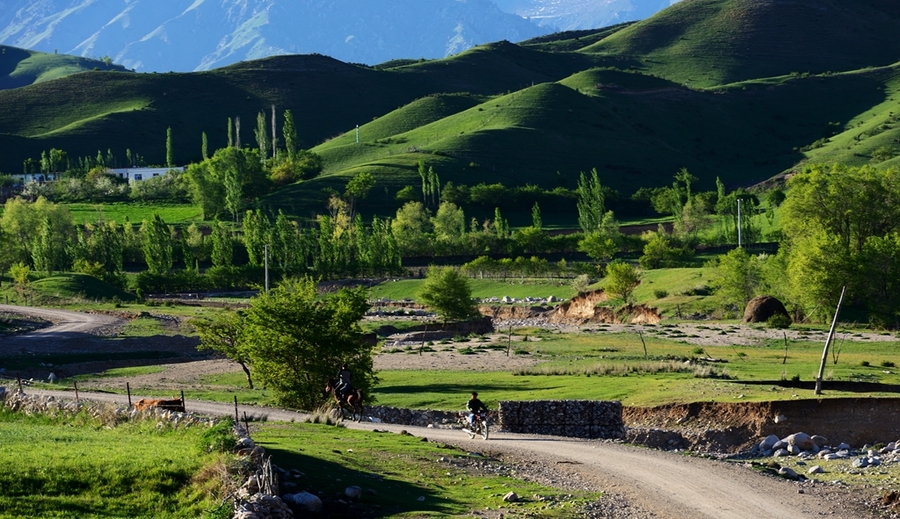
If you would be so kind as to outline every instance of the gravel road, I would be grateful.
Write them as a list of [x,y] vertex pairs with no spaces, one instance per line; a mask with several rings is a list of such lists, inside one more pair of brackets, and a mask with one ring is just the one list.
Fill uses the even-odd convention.
[[[797,483],[759,474],[743,466],[699,457],[633,447],[622,443],[494,432],[489,441],[469,440],[459,429],[425,428],[377,423],[345,423],[350,429],[406,431],[416,436],[459,446],[467,450],[514,460],[528,469],[523,472],[539,482],[564,488],[604,491],[610,495],[605,509],[596,511],[590,516],[624,519],[669,518],[770,519],[799,519],[827,516],[837,519],[861,519],[878,517],[861,506],[862,497],[842,487],[812,482]],[[240,405],[237,412],[274,421],[303,420],[308,415],[287,410]],[[234,415],[234,404],[188,401],[186,405],[189,412],[210,415]],[[127,405],[127,397],[122,395],[80,392],[81,398]],[[71,398],[75,395],[70,391],[45,391],[29,389],[26,393]],[[142,397],[132,395],[133,402]]]

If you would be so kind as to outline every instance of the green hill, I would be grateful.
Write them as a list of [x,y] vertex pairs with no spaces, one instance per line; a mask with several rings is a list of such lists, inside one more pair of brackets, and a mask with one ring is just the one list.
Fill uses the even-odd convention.
[[900,20],[900,6],[883,0],[841,4],[835,0],[779,2],[724,0],[684,0],[648,20],[589,32],[564,33],[517,44],[499,41],[441,60],[399,60],[372,67],[346,64],[324,56],[279,56],[200,73],[182,74],[84,73],[0,92],[0,172],[21,172],[23,161],[53,147],[67,151],[70,157],[91,156],[109,149],[122,160],[128,148],[152,164],[164,163],[166,128],[173,128],[175,161],[182,164],[200,160],[201,133],[207,132],[210,150],[226,146],[226,119],[241,117],[241,144],[251,146],[258,111],[293,111],[301,145],[323,155],[326,167],[322,177],[291,185],[268,197],[265,203],[299,217],[321,211],[329,189],[341,191],[352,175],[365,171],[376,176],[376,185],[360,210],[390,215],[398,207],[394,194],[406,185],[418,185],[417,165],[421,160],[438,173],[442,182],[575,187],[579,173],[596,167],[603,183],[627,195],[642,187],[669,185],[675,172],[684,167],[700,178],[699,189],[712,189],[717,176],[730,188],[752,185],[811,160],[894,164],[886,151],[900,141],[900,107],[897,100],[900,42],[892,35]]
[[110,70],[125,71],[124,67],[105,61],[66,55],[51,54],[0,45],[0,90],[20,87],[52,80],[81,72],[95,70],[105,71]]
[[900,60],[900,41],[896,36],[900,21],[900,3],[890,0],[851,2],[835,0],[754,1],[740,0],[691,0],[675,4],[648,19],[629,26],[586,48],[582,52],[605,56],[613,56],[642,70],[682,83],[697,87],[708,87],[751,79],[807,72],[847,71],[870,66],[884,66]]

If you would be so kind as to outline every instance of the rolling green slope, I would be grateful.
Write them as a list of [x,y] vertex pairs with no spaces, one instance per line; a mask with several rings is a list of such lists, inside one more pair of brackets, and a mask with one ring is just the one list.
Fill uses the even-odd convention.
[[840,0],[751,1],[745,0],[691,0],[678,3],[646,20],[633,24],[586,48],[582,52],[605,56],[615,56],[646,71],[693,87],[707,87],[757,78],[807,72],[846,71],[872,66],[888,65],[900,59],[900,40],[896,36],[900,21],[900,3],[890,0],[874,0],[862,2],[848,2]]
[[110,70],[125,71],[124,67],[103,61],[66,55],[51,54],[0,45],[0,90],[20,87],[52,80],[64,77],[81,72],[95,70],[105,71]]

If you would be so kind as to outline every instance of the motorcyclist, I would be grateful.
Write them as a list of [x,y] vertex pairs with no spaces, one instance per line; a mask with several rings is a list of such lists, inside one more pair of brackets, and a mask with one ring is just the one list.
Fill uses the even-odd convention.
[[346,393],[349,392],[351,381],[351,374],[346,364],[342,364],[341,368],[338,374],[338,383],[335,389],[337,395],[340,400],[344,399]]
[[466,404],[466,408],[469,413],[467,417],[468,419],[469,426],[472,427],[474,423],[474,417],[476,413],[482,412],[487,413],[489,410],[484,404],[478,397],[478,392],[473,391],[470,398]]

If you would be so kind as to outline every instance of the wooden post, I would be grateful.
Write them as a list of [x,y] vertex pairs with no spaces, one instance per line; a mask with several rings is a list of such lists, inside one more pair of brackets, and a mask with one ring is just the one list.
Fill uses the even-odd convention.
[[236,394],[234,397],[235,418],[235,422],[239,424],[238,404],[238,400]]
[[821,395],[822,391],[822,380],[826,359],[827,361],[828,350],[834,336],[836,325],[844,296],[846,291],[846,286],[844,286],[841,293],[830,330],[825,344],[815,385],[815,395]]
[[132,402],[130,388],[130,383],[126,382],[126,386],[128,401],[128,405],[130,409],[132,406]]
[[648,354],[646,344],[641,331],[640,329],[638,332],[642,343],[645,355],[645,359],[649,358],[648,357]]
[[507,357],[511,356],[510,355],[511,347],[511,330],[512,328],[511,323],[508,330],[508,340]]
[[248,436],[249,437],[250,436],[249,421],[246,412],[243,413],[244,419],[245,429]]
[[784,338],[784,340],[785,350],[782,364],[786,364],[786,362],[788,354],[788,343],[786,335],[786,332],[783,332]]
[[180,393],[181,397],[181,404],[182,408],[186,411],[185,404],[185,399],[183,390],[182,389]]
[[79,395],[77,385],[77,381],[73,383],[75,394],[75,399],[77,403],[79,400]]
[[23,390],[21,377],[19,373],[16,374],[16,375],[18,387],[20,392],[24,391]]

